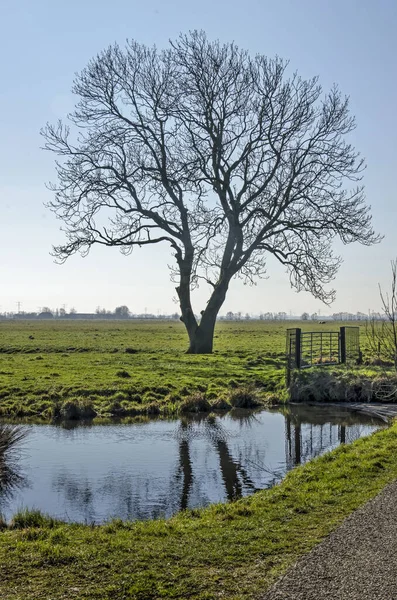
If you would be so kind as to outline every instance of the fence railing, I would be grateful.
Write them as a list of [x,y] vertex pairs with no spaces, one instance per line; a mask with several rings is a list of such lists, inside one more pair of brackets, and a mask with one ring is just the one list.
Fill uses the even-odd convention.
[[323,366],[341,364],[345,364],[349,362],[358,362],[360,357],[359,334],[359,327],[344,326],[338,331],[303,331],[299,328],[287,329],[286,345],[287,367],[287,383],[289,384],[291,370],[300,369],[316,366]]

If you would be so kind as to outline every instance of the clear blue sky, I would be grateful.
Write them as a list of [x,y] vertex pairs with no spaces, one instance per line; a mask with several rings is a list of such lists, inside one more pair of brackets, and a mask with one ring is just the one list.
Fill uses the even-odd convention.
[[[61,225],[43,205],[51,196],[43,184],[54,178],[53,157],[40,150],[39,130],[45,123],[66,115],[75,102],[70,90],[74,74],[83,68],[91,57],[114,41],[121,43],[128,37],[150,45],[166,46],[169,39],[191,29],[204,29],[210,38],[233,41],[252,52],[290,59],[291,68],[304,77],[318,75],[325,90],[335,83],[351,98],[351,110],[358,120],[353,142],[366,158],[368,166],[365,176],[368,203],[372,205],[375,229],[386,236],[380,245],[370,248],[358,246],[337,247],[345,261],[334,284],[338,299],[329,309],[306,293],[297,294],[289,289],[288,279],[282,268],[271,262],[269,266],[269,278],[250,289],[235,281],[222,311],[291,311],[298,314],[305,310],[326,313],[344,310],[366,312],[379,307],[377,284],[387,285],[389,278],[389,261],[397,255],[396,233],[397,211],[395,175],[397,170],[397,0],[391,0],[243,0],[159,1],[109,0],[0,0],[0,270],[1,276],[0,311],[16,310],[16,301],[22,301],[22,310],[35,310],[42,306],[74,306],[80,311],[92,311],[98,304],[112,309],[119,304],[127,304],[132,311],[173,312],[178,308],[171,300],[175,293],[167,272],[168,248],[143,248],[127,258],[110,249],[94,249],[88,259],[74,256],[64,266],[55,265],[50,255],[51,245],[62,240]],[[208,291],[203,288],[195,294],[195,308],[197,312],[204,306]]]

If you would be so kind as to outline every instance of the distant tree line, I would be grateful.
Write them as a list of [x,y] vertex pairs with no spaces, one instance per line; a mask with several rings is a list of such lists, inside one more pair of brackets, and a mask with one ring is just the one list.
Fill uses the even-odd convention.
[[[317,312],[310,314],[307,312],[303,312],[300,319],[304,321],[312,320],[313,321],[325,320],[344,321],[365,321],[368,319],[368,315],[364,313],[360,312],[354,313],[346,312],[342,312],[334,313],[330,316],[320,316]],[[378,313],[372,313],[376,315],[376,319],[380,320],[385,317]]]
[[[75,308],[71,308],[68,312],[64,307],[52,309],[47,306],[43,306],[36,312],[8,312],[0,313],[0,319],[63,319],[76,320],[105,319],[109,320],[116,319],[140,319],[179,320],[180,316],[177,312],[171,314],[159,313],[156,314],[148,312],[142,313],[134,313],[125,305],[121,305],[112,310],[98,306],[94,312],[88,313],[78,312]],[[217,320],[226,321],[246,321],[251,320],[272,321],[300,320],[305,321],[318,321],[322,320],[327,321],[383,321],[387,320],[387,315],[383,313],[372,311],[368,314],[360,312],[355,313],[345,312],[340,312],[325,316],[321,316],[316,312],[312,313],[304,312],[300,315],[292,315],[282,311],[278,312],[262,312],[256,315],[240,311],[235,312],[229,311],[224,315],[220,315]]]
[[126,305],[117,306],[113,311],[98,306],[94,312],[88,313],[78,312],[75,308],[71,308],[68,313],[64,308],[52,309],[46,306],[42,307],[36,312],[29,312],[21,311],[16,313],[10,312],[0,314],[0,318],[5,319],[9,318],[16,319],[67,319],[71,320],[94,319],[170,319],[179,320],[179,313],[166,314],[140,313],[132,313]]

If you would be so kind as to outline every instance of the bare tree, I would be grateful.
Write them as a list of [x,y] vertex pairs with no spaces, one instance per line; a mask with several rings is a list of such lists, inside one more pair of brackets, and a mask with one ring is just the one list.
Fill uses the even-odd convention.
[[[348,102],[335,87],[324,95],[316,77],[305,81],[296,74],[286,78],[287,63],[280,58],[252,57],[235,45],[208,41],[203,32],[193,32],[171,41],[168,49],[161,51],[129,41],[124,49],[115,44],[94,58],[74,81],[73,92],[80,98],[75,109],[68,117],[71,127],[59,123],[45,127],[46,148],[57,154],[58,182],[50,187],[56,194],[49,206],[65,224],[67,242],[54,248],[55,255],[62,261],[78,251],[85,255],[94,244],[119,247],[126,254],[135,247],[165,242],[171,246],[176,262],[171,269],[190,342],[189,353],[211,353],[215,322],[233,277],[238,276],[251,283],[266,273],[266,257],[271,253],[288,269],[292,287],[307,290],[326,303],[332,301],[335,292],[324,288],[335,276],[341,259],[331,251],[331,240],[337,235],[345,244],[356,241],[368,245],[377,241],[360,183],[364,162],[346,138],[356,125],[348,110]],[[201,279],[212,288],[199,323],[192,309],[191,292]]]
[[384,292],[379,284],[379,291],[382,308],[385,318],[381,321],[378,314],[374,314],[366,323],[366,333],[368,344],[372,353],[376,356],[379,361],[392,361],[395,369],[397,372],[397,259],[391,261],[391,277],[390,292]]

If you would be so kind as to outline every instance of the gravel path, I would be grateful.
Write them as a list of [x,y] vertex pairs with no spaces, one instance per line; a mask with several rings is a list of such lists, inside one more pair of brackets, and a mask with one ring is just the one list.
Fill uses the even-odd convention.
[[386,487],[380,494],[346,519],[340,527],[294,565],[260,600],[397,600],[397,481]]

